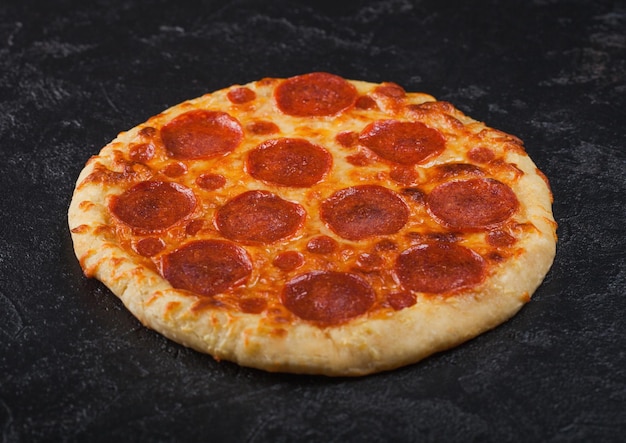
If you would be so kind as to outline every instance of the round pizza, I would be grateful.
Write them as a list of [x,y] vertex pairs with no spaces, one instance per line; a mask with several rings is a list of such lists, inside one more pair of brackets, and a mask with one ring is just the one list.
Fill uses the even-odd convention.
[[286,78],[266,78],[244,85],[236,85],[178,104],[121,134],[88,162],[79,176],[69,210],[69,224],[77,257],[86,276],[100,279],[144,325],[183,345],[241,365],[272,371],[348,376],[368,374],[407,365],[461,343],[511,318],[531,297],[554,261],[556,233],[549,182],[528,156],[519,139],[470,118],[450,104],[426,94],[406,92],[399,84],[349,80],[329,73],[317,72]]

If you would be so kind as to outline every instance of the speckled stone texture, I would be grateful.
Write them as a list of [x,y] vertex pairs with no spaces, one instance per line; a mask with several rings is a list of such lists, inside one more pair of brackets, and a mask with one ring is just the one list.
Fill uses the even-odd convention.
[[[312,2],[280,0],[252,1],[1,1],[0,6],[0,438],[3,442],[90,441],[344,442],[349,441],[518,442],[623,441],[626,430],[626,80],[626,8],[625,2],[560,0],[510,1],[404,1]],[[560,238],[555,265],[531,302],[510,322],[458,348],[396,371],[354,380],[263,373],[221,362],[181,347],[142,327],[101,283],[84,278],[73,254],[65,217],[75,180],[86,160],[120,132],[177,103],[232,84],[319,70],[329,71],[353,79],[397,82],[410,91],[422,91],[451,102],[473,117],[522,138],[531,157],[552,181]]]

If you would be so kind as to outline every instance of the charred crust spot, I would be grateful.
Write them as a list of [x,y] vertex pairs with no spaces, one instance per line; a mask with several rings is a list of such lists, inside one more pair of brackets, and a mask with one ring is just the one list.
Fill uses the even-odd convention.
[[85,211],[89,210],[96,206],[95,203],[91,202],[92,201],[84,200],[86,201],[82,201],[78,206],[80,210]]
[[89,226],[85,224],[82,224],[72,229],[71,230],[72,233],[77,234],[84,234],[88,232],[89,232],[90,228]]
[[181,307],[181,303],[177,301],[171,301],[166,304],[166,305],[164,309],[164,315],[167,316],[171,315],[173,313]]

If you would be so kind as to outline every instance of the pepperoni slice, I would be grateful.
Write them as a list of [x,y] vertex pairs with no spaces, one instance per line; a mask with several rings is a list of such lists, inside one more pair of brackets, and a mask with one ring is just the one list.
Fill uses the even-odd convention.
[[468,158],[473,161],[479,163],[489,163],[495,159],[495,153],[490,149],[486,147],[479,146],[471,149],[467,154]]
[[358,95],[355,87],[343,78],[329,73],[318,72],[292,77],[283,81],[275,90],[275,98],[279,109],[285,114],[302,117],[315,116],[329,116],[337,114],[354,104]]
[[358,141],[358,133],[351,131],[346,131],[336,134],[335,140],[342,146],[348,148],[354,146]]
[[390,178],[396,182],[401,184],[408,185],[412,184],[418,181],[419,177],[419,173],[412,167],[404,166],[395,166],[391,168],[389,174]]
[[276,133],[280,131],[279,127],[274,123],[269,121],[257,121],[247,124],[246,129],[251,133],[257,135],[266,135]]
[[381,269],[384,264],[384,259],[379,255],[375,253],[361,253],[357,258],[356,263],[356,267],[363,272],[370,273]]
[[165,248],[165,243],[161,239],[154,237],[148,237],[140,240],[134,245],[134,248],[137,253],[145,257],[151,257],[157,254]]
[[338,245],[337,241],[330,237],[325,235],[321,235],[311,239],[307,242],[306,247],[307,251],[314,254],[329,254],[333,252],[337,249]]
[[172,163],[167,165],[162,171],[163,174],[171,178],[175,178],[183,175],[187,172],[187,168],[184,164],[176,162],[177,163]]
[[248,87],[239,87],[230,90],[227,94],[227,98],[234,104],[242,104],[254,100],[256,97],[256,93]]
[[366,313],[375,301],[375,293],[369,284],[362,278],[354,274],[338,272],[314,271],[295,277],[286,284],[281,294],[281,299],[285,307],[297,316],[305,320],[326,324],[337,324]]
[[156,181],[145,181],[134,186],[118,196],[113,197],[109,205],[110,212],[124,223],[136,229],[153,232],[165,229],[183,219],[193,211],[196,205],[196,198],[190,189],[176,183]]
[[239,301],[239,306],[242,312],[247,313],[258,314],[262,312],[266,309],[267,305],[267,301],[261,298],[247,298]]
[[372,236],[393,234],[399,231],[408,222],[409,210],[403,200],[391,190],[377,185],[361,185],[340,190],[322,203],[320,214],[322,220],[335,232],[342,237],[351,240],[360,240]]
[[355,105],[356,108],[366,110],[370,110],[378,108],[378,106],[375,100],[368,96],[361,96],[357,98]]
[[382,158],[393,162],[407,165],[420,164],[432,157],[439,155],[445,148],[445,140],[439,132],[419,122],[404,122],[393,120],[380,120],[370,124],[364,128],[359,137],[359,142],[374,152]]
[[133,161],[145,163],[151,160],[155,155],[155,148],[153,144],[149,143],[144,143],[137,145],[133,146],[129,151],[129,158]]
[[496,225],[508,219],[518,209],[519,203],[516,196],[509,186],[494,179],[487,178],[481,179],[473,179],[448,182],[438,186],[427,196],[427,202],[430,210],[434,217],[443,224],[455,228],[482,228]]
[[204,225],[204,220],[200,219],[195,219],[188,223],[185,228],[185,231],[187,235],[193,236],[197,234],[201,231]]
[[439,294],[458,289],[470,287],[478,284],[483,280],[485,273],[485,263],[482,257],[470,249],[454,243],[437,242],[417,245],[400,254],[395,265],[395,271],[401,283],[406,289],[418,292],[433,293]]
[[295,138],[279,138],[265,141],[249,153],[247,161],[247,169],[251,176],[259,180],[284,186],[297,187],[309,187],[321,181],[332,165],[332,157],[325,149],[306,140]]
[[392,292],[387,295],[387,303],[395,310],[401,310],[414,305],[416,302],[416,298],[415,294],[408,291],[401,291],[399,292]]
[[297,251],[286,251],[279,254],[273,261],[273,265],[280,269],[284,271],[290,271],[298,268],[304,264],[304,255]]
[[183,114],[177,117],[161,129],[161,137],[170,157],[178,159],[204,159],[228,154],[236,148],[243,139],[243,129],[237,120],[224,112],[200,110],[195,110]]
[[145,127],[144,127],[139,131],[139,135],[148,139],[149,139],[153,138],[156,134],[157,133],[157,129],[153,127],[147,126]]
[[245,282],[251,274],[252,264],[246,250],[230,242],[222,240],[201,240],[188,243],[171,253],[164,256],[162,264],[163,275],[173,287],[186,290],[207,296],[212,296],[224,292]]
[[219,174],[205,173],[198,176],[195,181],[196,185],[203,189],[210,190],[215,190],[225,186],[226,182],[226,178]]
[[463,163],[446,163],[435,166],[432,170],[435,174],[436,179],[443,181],[449,181],[455,178],[464,178],[463,176],[481,176],[485,175],[482,169],[474,165]]
[[403,87],[395,83],[391,82],[386,82],[381,84],[375,88],[375,93],[381,94],[394,99],[401,99],[406,96],[406,92]]
[[223,236],[231,240],[252,242],[271,243],[294,234],[304,222],[306,212],[300,205],[287,201],[268,191],[248,191],[230,200],[218,210],[215,221],[218,229]]
[[490,231],[487,235],[486,239],[489,244],[495,247],[508,247],[513,245],[516,241],[515,237],[514,237],[507,233],[502,231],[494,230],[495,231]]

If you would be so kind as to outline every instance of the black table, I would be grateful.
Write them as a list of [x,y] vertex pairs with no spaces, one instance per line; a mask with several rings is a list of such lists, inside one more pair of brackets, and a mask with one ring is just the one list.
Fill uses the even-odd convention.
[[[344,2],[264,1],[65,1],[35,2],[4,0],[0,6],[0,435],[3,441],[270,441],[495,441],[623,441],[626,430],[626,99],[626,6],[624,2],[563,0],[442,2],[397,0]],[[176,344],[141,326],[102,284],[84,277],[74,256],[66,221],[66,212],[75,181],[86,160],[120,132],[177,103],[223,87],[267,77],[283,77],[312,71],[328,71],[353,79],[397,82],[410,91],[423,91],[450,102],[480,121],[523,138],[530,155],[551,180],[560,237],[556,262],[532,301],[510,322],[462,346],[401,370],[355,379],[270,374],[214,360]]]

